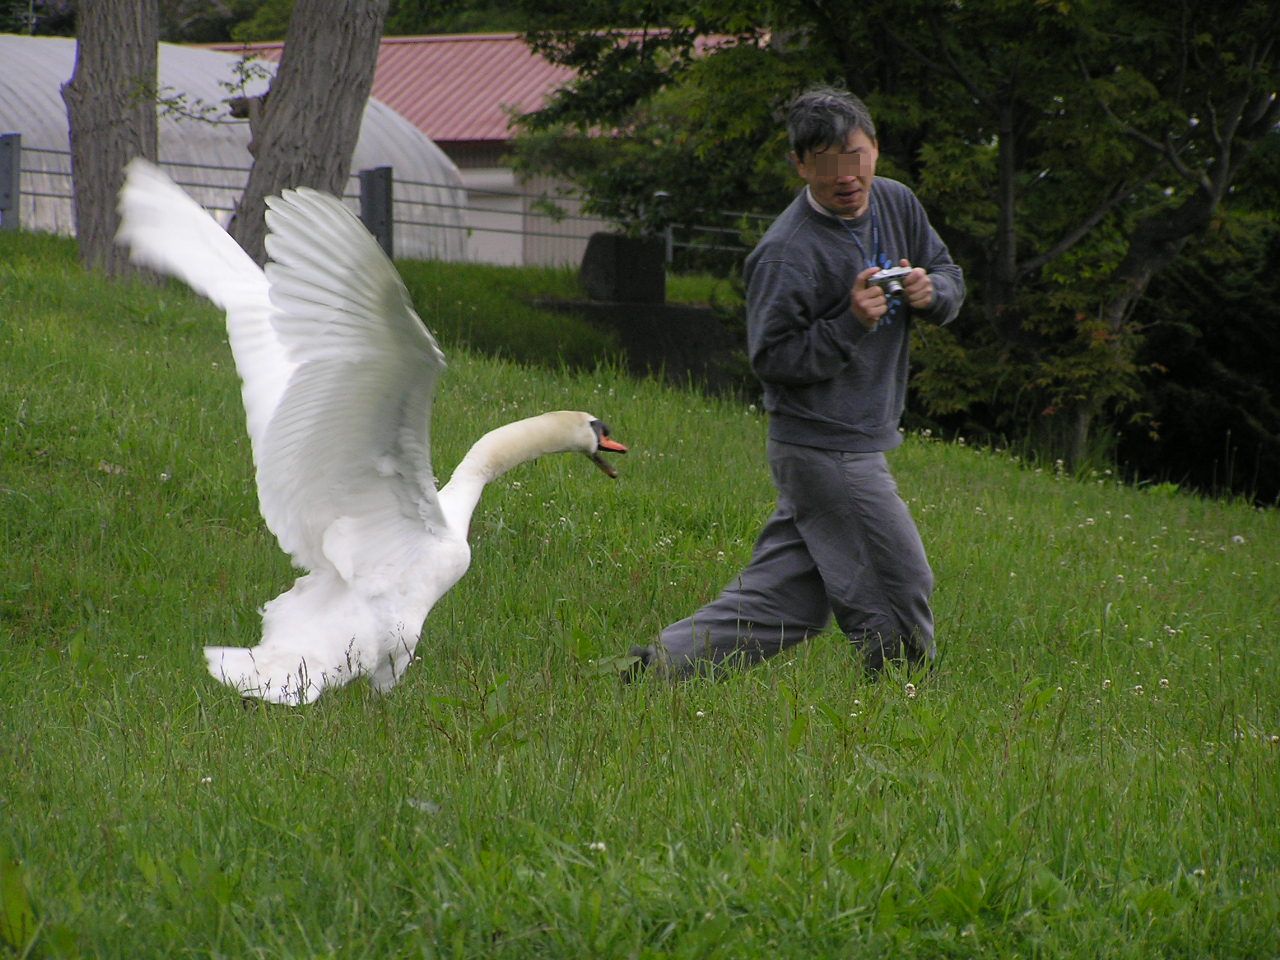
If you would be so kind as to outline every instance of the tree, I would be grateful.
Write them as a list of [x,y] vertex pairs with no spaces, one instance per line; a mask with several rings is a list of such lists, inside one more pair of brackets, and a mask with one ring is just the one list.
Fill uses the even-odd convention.
[[68,110],[75,219],[81,257],[85,265],[117,276],[130,271],[127,255],[113,243],[119,223],[115,200],[123,181],[123,167],[134,156],[157,158],[157,131],[156,108],[158,20],[156,0],[137,0],[128,4],[105,0],[82,0],[79,9],[77,52],[73,76],[61,89]]
[[215,43],[231,39],[230,31],[233,26],[247,17],[262,6],[261,0],[160,0],[160,36],[163,41],[178,43]]
[[250,106],[251,152],[255,158],[246,188],[238,203],[229,232],[259,263],[265,261],[265,198],[291,187],[308,186],[342,196],[347,180],[363,114],[370,93],[388,0],[298,0],[293,9],[279,69],[261,103]]
[[1124,428],[1125,462],[1140,476],[1186,484],[1209,492],[1241,494],[1270,505],[1280,504],[1280,225],[1274,216],[1280,202],[1280,133],[1278,129],[1255,151],[1219,217],[1205,234],[1190,241],[1175,263],[1156,277],[1133,317],[1148,330],[1143,357],[1151,366],[1143,401],[1152,416],[1147,423]]
[[[749,35],[725,43],[714,56],[697,57],[692,34],[629,32],[600,33],[600,39],[617,48],[610,56],[635,60],[630,76],[622,80],[605,64],[582,64],[579,84],[553,98],[543,109],[525,117],[515,160],[523,170],[552,172],[572,178],[587,197],[587,209],[634,232],[659,231],[670,224],[704,222],[711,210],[779,210],[788,199],[785,138],[776,117],[777,104],[803,83],[803,75]],[[555,61],[575,65],[562,47],[562,36],[542,35],[534,41],[538,50]],[[613,112],[601,105],[615,103]]]
[[[491,32],[523,29],[529,21],[529,14],[516,9],[504,0],[391,0],[386,21],[386,34],[396,36],[441,33]],[[247,42],[266,40],[279,40],[285,36],[294,0],[256,0],[230,29],[231,39]]]
[[[968,316],[985,321],[929,336],[916,393],[934,416],[960,415],[989,434],[1036,439],[1041,452],[1082,462],[1120,419],[1140,414],[1145,331],[1133,313],[1156,273],[1173,262],[1188,241],[1212,224],[1248,156],[1278,120],[1280,6],[1269,0],[1231,0],[1205,18],[1201,5],[1147,0],[998,0],[962,4],[947,0],[869,0],[857,5],[798,0],[729,5],[720,0],[645,4],[623,2],[608,9],[659,14],[678,27],[664,49],[654,42],[649,57],[623,55],[596,30],[531,35],[532,46],[580,73],[546,108],[524,119],[531,136],[525,162],[555,170],[547,138],[567,145],[567,169],[588,185],[596,209],[634,218],[655,188],[669,193],[668,211],[684,214],[698,205],[760,197],[772,205],[785,178],[779,112],[789,97],[808,83],[838,81],[866,97],[878,121],[883,172],[912,182],[971,278]],[[690,56],[690,33],[727,33],[744,39],[726,48]],[[604,129],[623,149],[582,145]]]
[[7,0],[0,0],[0,32],[7,32],[37,35],[71,36],[75,34],[76,6],[73,0]]
[[995,153],[987,188],[994,186],[993,256],[983,258],[983,310],[1006,356],[1021,364],[1043,401],[1038,426],[1061,422],[1061,451],[1076,464],[1087,459],[1097,418],[1129,405],[1138,397],[1143,330],[1132,318],[1154,275],[1172,264],[1187,242],[1208,228],[1247,158],[1280,117],[1275,37],[1280,25],[1280,6],[1259,0],[1222,4],[1206,19],[1199,5],[1138,2],[954,5],[944,21],[940,4],[926,0],[906,27],[935,23],[927,49],[896,22],[886,31],[893,47],[919,64],[933,84],[940,86],[949,115],[966,118],[968,131],[942,140],[953,151],[944,164]]

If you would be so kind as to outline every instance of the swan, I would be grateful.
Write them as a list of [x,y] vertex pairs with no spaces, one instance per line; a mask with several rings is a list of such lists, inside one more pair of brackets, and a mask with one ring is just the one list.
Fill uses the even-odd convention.
[[485,485],[516,466],[544,454],[579,451],[613,477],[618,474],[600,452],[626,453],[601,420],[585,412],[556,411],[503,425],[479,438],[438,491],[432,469],[429,427],[433,397],[446,360],[435,339],[419,318],[394,267],[356,216],[334,197],[303,187],[268,200],[268,265],[261,269],[204,209],[154,165],[137,158],[128,164],[118,204],[121,221],[117,236],[137,264],[177,277],[225,311],[230,345],[241,384],[262,518],[301,573],[291,588],[263,606],[261,642],[251,648],[208,646],[204,650],[211,675],[248,697],[290,705],[311,703],[324,691],[365,675],[379,692],[393,688],[409,665],[430,609],[464,574],[470,563],[468,524]]

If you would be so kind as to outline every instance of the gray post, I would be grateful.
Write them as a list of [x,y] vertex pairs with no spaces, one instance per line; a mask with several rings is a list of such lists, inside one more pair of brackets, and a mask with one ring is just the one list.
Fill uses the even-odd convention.
[[20,226],[20,176],[21,154],[21,135],[16,133],[0,134],[0,229],[8,229],[17,230]]
[[[673,227],[669,222],[663,231],[665,258],[665,262],[669,267],[673,261],[674,244]],[[665,208],[666,202],[670,196],[670,192],[663,190],[654,191],[653,197],[657,204],[661,207]]]
[[361,220],[389,257],[393,257],[393,169],[390,165],[359,171]]

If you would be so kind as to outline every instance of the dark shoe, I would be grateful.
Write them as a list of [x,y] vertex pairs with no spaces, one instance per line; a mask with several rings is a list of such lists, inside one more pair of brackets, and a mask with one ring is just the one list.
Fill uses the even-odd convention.
[[649,666],[653,656],[652,647],[637,645],[631,647],[627,656],[637,658],[618,672],[623,683],[630,683],[639,681]]
[[868,638],[853,642],[867,680],[877,680],[887,671],[891,670],[917,680],[923,679],[933,670],[935,657],[920,651],[914,643],[905,644],[897,640],[883,643],[877,638]]

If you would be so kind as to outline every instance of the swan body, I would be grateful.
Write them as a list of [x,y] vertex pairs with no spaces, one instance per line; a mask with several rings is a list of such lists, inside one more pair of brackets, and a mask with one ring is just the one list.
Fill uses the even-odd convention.
[[433,395],[446,362],[438,344],[414,311],[407,292],[390,261],[353,213],[330,195],[302,187],[268,200],[268,265],[261,269],[203,209],[156,167],[138,158],[129,164],[119,200],[119,238],[137,263],[177,277],[225,311],[229,341],[240,379],[262,516],[282,547],[305,573],[284,593],[264,605],[261,641],[254,648],[205,647],[210,673],[247,696],[290,705],[311,702],[325,690],[365,675],[380,692],[395,686],[411,660],[425,620],[434,603],[462,577],[470,564],[467,527],[486,484],[521,463],[545,454],[578,451],[615,477],[600,451],[626,452],[588,412],[558,411],[504,425],[479,438],[438,492],[432,470],[429,427]]

